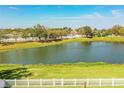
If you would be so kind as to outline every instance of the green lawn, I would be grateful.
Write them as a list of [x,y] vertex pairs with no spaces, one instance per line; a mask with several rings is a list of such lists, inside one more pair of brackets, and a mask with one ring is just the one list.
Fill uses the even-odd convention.
[[69,64],[65,64],[49,65],[45,65],[41,64],[35,65],[11,65],[1,64],[0,67],[0,78],[22,78],[26,79],[27,78],[31,79],[46,78],[73,78],[71,79],[78,78],[124,78],[124,64],[106,64],[102,62],[93,63],[89,63],[79,62],[81,63]]

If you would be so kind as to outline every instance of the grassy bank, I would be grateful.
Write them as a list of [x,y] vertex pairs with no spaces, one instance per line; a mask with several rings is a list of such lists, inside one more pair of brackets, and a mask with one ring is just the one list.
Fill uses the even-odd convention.
[[3,78],[27,78],[31,79],[38,78],[113,78],[124,78],[124,64],[108,64],[101,62],[91,63],[87,63],[81,62],[79,63],[72,64],[68,64],[46,65],[41,64],[35,65],[15,65],[9,64],[11,65],[1,64],[0,67],[0,77]]
[[70,42],[81,42],[94,41],[98,41],[113,42],[124,42],[124,37],[97,37],[93,38],[89,39],[91,38],[83,38],[69,39],[56,42],[52,41],[54,42],[44,43],[38,42],[34,42],[20,43],[16,43],[12,45],[8,45],[2,46],[4,45],[0,44],[0,52],[12,50],[19,49],[32,48],[39,47],[43,47],[47,46],[60,44]]

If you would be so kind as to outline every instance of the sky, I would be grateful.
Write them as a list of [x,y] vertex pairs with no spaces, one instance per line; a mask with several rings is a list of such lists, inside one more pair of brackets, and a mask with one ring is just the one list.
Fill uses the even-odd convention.
[[123,26],[124,24],[124,6],[115,5],[111,6],[113,5],[0,5],[0,28],[24,28],[31,27],[37,24],[40,24],[50,28],[59,27],[63,27],[68,26],[66,27],[76,28],[87,25],[93,27],[91,28],[95,28],[95,27],[99,29],[108,28],[112,27],[114,25],[119,24]]

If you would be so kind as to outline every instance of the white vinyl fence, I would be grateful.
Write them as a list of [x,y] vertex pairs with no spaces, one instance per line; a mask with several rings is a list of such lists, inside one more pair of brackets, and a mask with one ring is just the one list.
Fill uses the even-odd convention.
[[32,79],[28,80],[30,79],[25,80],[13,79],[12,79],[5,80],[6,83],[12,86],[17,87],[22,87],[20,86],[27,87],[35,87],[33,86],[38,87],[67,87],[65,86],[72,87],[91,87],[98,86],[96,87],[109,86],[114,86],[112,87],[117,86],[124,86],[124,79]]

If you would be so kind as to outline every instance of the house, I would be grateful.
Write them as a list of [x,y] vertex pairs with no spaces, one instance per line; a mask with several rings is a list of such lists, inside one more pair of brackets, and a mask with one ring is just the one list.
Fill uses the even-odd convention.
[[79,35],[80,34],[76,31],[74,30],[70,32],[69,36],[72,38],[78,38],[83,36]]

